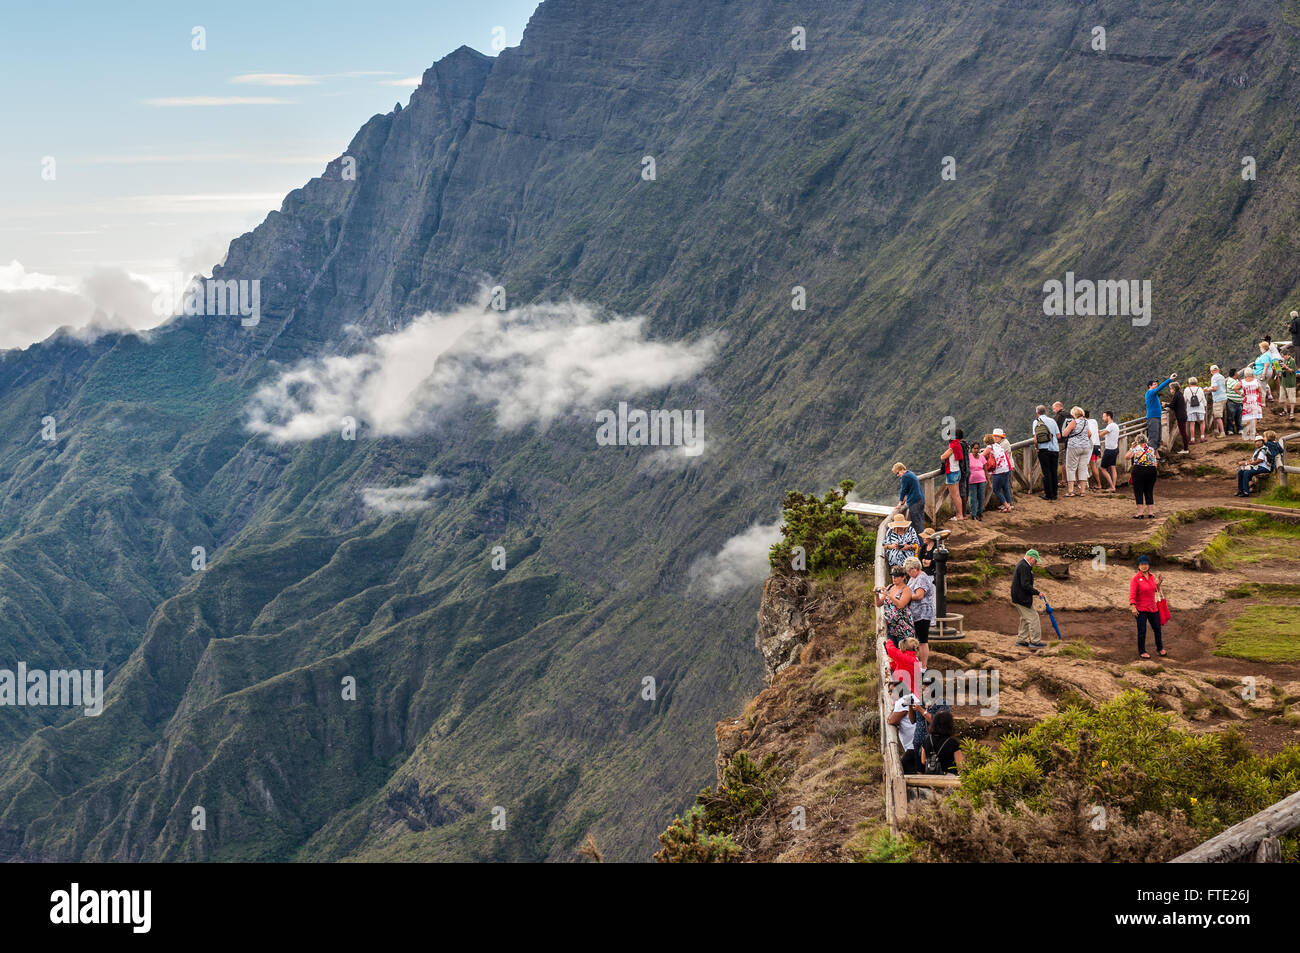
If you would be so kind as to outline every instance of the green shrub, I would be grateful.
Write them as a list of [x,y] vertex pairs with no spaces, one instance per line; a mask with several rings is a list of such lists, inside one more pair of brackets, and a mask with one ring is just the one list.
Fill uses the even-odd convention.
[[907,836],[895,837],[887,829],[878,831],[873,835],[865,830],[846,845],[848,851],[855,863],[907,863],[913,859],[915,844]]
[[668,829],[658,837],[664,848],[653,856],[660,862],[730,862],[739,859],[740,850],[734,839],[736,832],[764,814],[776,797],[783,775],[771,753],[758,764],[743,751],[736,754],[724,770],[723,782],[717,791],[706,787],[697,795],[695,805],[682,817],[674,818]]
[[[1172,727],[1171,715],[1155,710],[1145,695],[1134,690],[1094,708],[1076,707],[1044,719],[1025,732],[1004,737],[998,750],[968,745],[961,790],[911,832],[921,840],[937,844],[946,860],[968,859],[973,829],[1023,844],[1023,859],[1124,859],[1141,846],[1166,852],[1184,849],[1190,836],[1203,841],[1300,789],[1300,746],[1292,745],[1274,756],[1255,756],[1237,730],[1197,734]],[[1075,816],[1094,805],[1104,808],[1110,821],[1104,837]],[[1034,838],[1068,820],[1068,830],[1059,830],[1051,851],[1039,854]],[[1300,851],[1300,839],[1293,835],[1283,840],[1285,857],[1295,858]],[[957,816],[970,822],[961,833],[946,829]]]
[[803,547],[807,570],[817,575],[832,575],[854,569],[865,569],[874,565],[876,535],[853,514],[844,512],[844,506],[855,483],[847,480],[841,483],[838,490],[829,490],[821,500],[814,495],[791,491],[787,493],[782,504],[782,540],[772,546],[769,552],[770,566],[779,573],[789,574],[796,571],[792,565],[795,547]]
[[654,859],[661,863],[726,863],[737,862],[740,858],[740,849],[728,834],[710,834],[705,827],[702,808],[694,807],[687,811],[685,819],[678,816],[658,838],[663,848],[654,854]]

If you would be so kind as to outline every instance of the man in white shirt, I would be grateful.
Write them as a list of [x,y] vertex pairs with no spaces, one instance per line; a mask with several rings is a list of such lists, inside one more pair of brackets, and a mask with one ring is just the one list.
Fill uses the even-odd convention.
[[1206,442],[1206,436],[1207,396],[1203,388],[1199,386],[1198,377],[1189,377],[1187,388],[1184,393],[1185,402],[1191,442]]
[[1211,367],[1211,391],[1210,395],[1212,402],[1212,428],[1216,438],[1225,436],[1224,415],[1227,398],[1226,378],[1221,373],[1218,365],[1214,363]]
[[1096,481],[1095,489],[1100,490],[1105,486],[1099,471],[1100,447],[1099,427],[1096,418],[1088,417],[1086,423],[1093,451],[1090,455],[1089,470],[1091,478]]
[[1103,417],[1104,427],[1099,431],[1103,448],[1102,458],[1100,462],[1100,470],[1109,485],[1104,492],[1112,493],[1116,491],[1117,481],[1117,471],[1116,467],[1120,429],[1114,418],[1113,411],[1103,411]]
[[920,699],[916,694],[906,693],[896,701],[892,712],[888,718],[888,723],[897,727],[902,754],[903,768],[905,774],[917,772],[916,756],[913,750],[917,720],[923,716],[917,713],[922,704]]

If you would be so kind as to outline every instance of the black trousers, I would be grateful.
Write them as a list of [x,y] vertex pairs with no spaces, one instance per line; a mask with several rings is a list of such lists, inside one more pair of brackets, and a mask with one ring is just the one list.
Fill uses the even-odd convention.
[[1152,505],[1154,501],[1154,488],[1157,478],[1157,468],[1149,465],[1137,465],[1132,468],[1131,475],[1131,482],[1136,503],[1140,506],[1144,504]]
[[1059,484],[1059,452],[1040,449],[1037,451],[1040,468],[1042,472],[1044,493],[1045,497],[1050,500],[1056,500]]
[[1163,650],[1161,624],[1158,612],[1139,611],[1137,618],[1137,642],[1139,655],[1146,651],[1146,633],[1148,622],[1152,629],[1157,650]]

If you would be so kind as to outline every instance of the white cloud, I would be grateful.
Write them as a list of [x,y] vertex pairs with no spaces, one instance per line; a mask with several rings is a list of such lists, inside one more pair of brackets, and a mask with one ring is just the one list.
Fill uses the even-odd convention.
[[244,163],[251,165],[325,165],[338,156],[323,152],[318,154],[268,153],[259,152],[227,153],[208,152],[200,154],[181,154],[163,153],[108,155],[94,155],[79,159],[74,157],[71,161],[100,164],[153,164],[157,163],[178,164]]
[[288,73],[249,73],[232,77],[227,81],[233,84],[239,84],[282,87],[287,86],[299,86],[318,85],[322,79],[318,76]]
[[388,76],[395,75],[393,71],[372,71],[362,70],[336,73],[318,74],[276,73],[257,73],[241,74],[230,78],[228,82],[234,84],[280,87],[290,87],[319,85],[322,81],[333,78],[355,78],[375,76]]
[[425,431],[469,400],[491,407],[500,426],[511,431],[532,423],[543,427],[572,412],[590,413],[594,446],[595,412],[612,400],[632,398],[696,376],[714,359],[718,341],[711,337],[691,343],[646,340],[642,316],[604,318],[591,305],[573,303],[533,305],[500,313],[471,305],[447,314],[424,313],[401,331],[373,338],[360,354],[315,359],[299,363],[255,394],[249,406],[249,428],[276,441],[308,440],[336,430],[342,416],[354,416],[375,435],[403,436]]
[[779,541],[781,520],[771,523],[757,523],[726,541],[718,553],[698,558],[689,571],[690,589],[703,588],[711,596],[718,597],[759,584],[770,574],[768,555],[771,545]]
[[200,107],[246,105],[282,105],[295,104],[294,100],[269,97],[229,97],[207,96],[194,96],[190,97],[168,97],[147,99],[143,101],[147,105],[162,107],[186,107],[195,106]]
[[432,474],[423,476],[413,483],[404,486],[392,487],[366,487],[361,490],[364,505],[385,514],[403,513],[421,510],[430,506],[432,502],[429,498],[433,491],[446,482],[440,477]]
[[26,270],[17,260],[0,267],[0,349],[22,348],[45,339],[62,327],[83,338],[92,338],[107,330],[140,330],[158,325],[161,320],[151,308],[156,290],[147,278],[116,268],[99,268],[77,282]]
[[382,85],[401,87],[410,87],[419,86],[422,81],[422,76],[416,76],[402,79],[380,81]]
[[123,210],[139,214],[200,213],[226,212],[251,210],[264,212],[279,207],[285,197],[283,193],[220,193],[136,195],[122,201]]

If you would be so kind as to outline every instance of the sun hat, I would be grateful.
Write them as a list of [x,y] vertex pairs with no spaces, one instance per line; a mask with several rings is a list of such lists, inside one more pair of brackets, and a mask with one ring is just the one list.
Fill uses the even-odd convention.
[[929,538],[935,535],[936,531],[932,528],[925,528],[920,535],[924,538]]
[[1266,442],[1265,436],[1258,435],[1253,439],[1257,442]]
[[993,436],[1001,438],[1006,436],[1005,431],[1000,427],[998,428],[994,428],[992,432]]
[[889,526],[892,528],[904,528],[911,525],[911,523],[907,516],[906,516],[901,513],[897,513],[891,520]]

